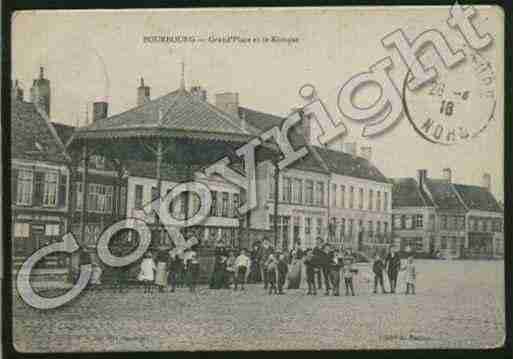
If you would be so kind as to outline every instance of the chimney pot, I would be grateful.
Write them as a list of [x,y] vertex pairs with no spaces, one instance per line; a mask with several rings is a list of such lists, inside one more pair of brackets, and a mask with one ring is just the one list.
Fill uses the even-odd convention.
[[137,106],[140,106],[150,101],[150,87],[145,85],[143,76],[140,79],[140,85],[137,89]]
[[44,77],[44,68],[42,67],[40,67],[40,79],[43,79]]
[[482,186],[488,190],[489,192],[491,189],[491,175],[488,173],[484,173],[482,179]]
[[191,94],[197,97],[203,101],[207,101],[207,91],[203,88],[200,86],[192,86],[190,89]]
[[444,168],[442,172],[443,178],[450,183],[452,182],[452,172],[451,168]]
[[93,102],[93,122],[94,122],[98,120],[104,119],[108,117],[108,103],[104,101]]
[[423,186],[424,183],[427,177],[427,170],[425,169],[419,169],[417,172],[417,179],[419,186]]

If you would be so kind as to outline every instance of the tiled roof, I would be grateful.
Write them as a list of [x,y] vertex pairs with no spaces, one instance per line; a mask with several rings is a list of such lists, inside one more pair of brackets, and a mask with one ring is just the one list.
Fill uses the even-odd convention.
[[433,204],[429,197],[423,193],[419,187],[417,181],[413,178],[408,177],[406,178],[396,178],[392,179],[393,183],[392,198],[392,208],[403,207],[416,207],[433,206]]
[[461,197],[466,206],[470,209],[486,211],[499,212],[504,212],[495,198],[489,190],[483,187],[468,185],[458,184],[454,184],[454,187],[457,191]]
[[63,145],[60,140],[55,129],[50,122],[46,120],[40,112],[36,108],[34,104],[13,99],[11,107],[11,157],[14,159],[20,159],[61,163],[68,161],[67,155],[65,154]]
[[149,128],[160,128],[176,130],[195,131],[199,131],[249,135],[251,133],[244,129],[238,120],[233,118],[229,115],[185,90],[176,90],[140,106],[131,109],[125,112],[111,116],[105,119],[97,120],[88,127],[87,130],[119,130]]
[[437,207],[438,208],[443,210],[460,211],[466,211],[464,204],[460,200],[457,194],[454,190],[452,183],[448,182],[447,180],[439,179],[426,178],[425,183]]
[[385,183],[389,183],[389,180],[369,161],[361,157],[354,156],[350,154],[325,148],[315,146],[311,146],[311,149],[317,152],[322,160],[326,165],[330,172],[341,175],[369,180]]
[[75,130],[74,126],[67,125],[60,123],[56,122],[52,122],[52,124],[60,138],[64,145],[65,144],[66,144],[72,135]]

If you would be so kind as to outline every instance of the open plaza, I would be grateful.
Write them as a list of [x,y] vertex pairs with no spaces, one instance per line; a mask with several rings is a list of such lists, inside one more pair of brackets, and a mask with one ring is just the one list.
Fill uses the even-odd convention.
[[505,338],[504,261],[473,261],[417,260],[417,295],[404,295],[404,278],[399,276],[398,294],[374,294],[368,264],[362,264],[356,279],[356,296],[324,296],[322,291],[315,296],[306,295],[306,283],[302,281],[300,290],[286,290],[286,295],[268,295],[261,284],[249,284],[244,292],[225,289],[213,290],[201,285],[195,294],[183,287],[174,292],[145,294],[142,287],[135,286],[120,294],[108,286],[95,290],[86,290],[75,300],[60,308],[44,311],[31,308],[16,296],[14,300],[14,342],[17,350],[25,352],[112,351],[239,350],[316,350],[438,348],[492,348],[502,345]]

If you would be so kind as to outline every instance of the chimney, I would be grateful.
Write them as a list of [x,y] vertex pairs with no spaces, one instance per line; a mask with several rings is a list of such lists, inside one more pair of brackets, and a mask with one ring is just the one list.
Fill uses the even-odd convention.
[[44,68],[40,66],[39,78],[33,80],[33,84],[30,91],[31,102],[38,106],[50,117],[50,100],[51,96],[50,85],[50,81],[44,78]]
[[192,86],[190,89],[191,94],[195,96],[201,100],[206,102],[207,100],[207,93],[205,89],[204,89],[200,86]]
[[443,179],[449,182],[450,184],[452,181],[452,173],[451,168],[444,168],[442,172]]
[[239,118],[239,102],[238,93],[225,92],[227,93],[220,93],[215,95],[215,105],[220,109],[228,113],[237,118]]
[[419,187],[423,187],[425,181],[427,177],[427,170],[425,169],[419,169],[417,172],[417,180]]
[[94,122],[98,120],[104,119],[108,117],[108,103],[104,101],[93,102],[93,122]]
[[491,175],[488,173],[484,173],[482,179],[482,187],[486,188],[489,192],[491,189]]
[[370,146],[362,146],[360,149],[361,153],[361,157],[362,157],[368,161],[370,162],[371,160],[372,151],[372,147]]
[[344,152],[345,152],[353,156],[356,156],[357,148],[357,143],[355,142],[346,142],[348,143],[344,143],[343,148],[344,146]]
[[150,87],[145,85],[143,76],[140,79],[140,85],[137,89],[137,106],[140,106],[150,101]]
[[19,84],[18,80],[15,80],[13,85],[11,94],[13,100],[22,101],[24,100],[24,93],[23,89],[19,86]]

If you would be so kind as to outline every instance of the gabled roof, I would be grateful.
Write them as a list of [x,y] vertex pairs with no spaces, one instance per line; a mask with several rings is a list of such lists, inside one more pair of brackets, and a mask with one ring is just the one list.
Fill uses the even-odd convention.
[[26,102],[13,99],[11,105],[11,158],[38,161],[43,161],[59,163],[64,163],[69,160],[62,143],[54,127],[36,107],[33,103]]
[[133,130],[137,131],[152,130],[166,131],[167,130],[189,132],[218,133],[251,137],[251,132],[243,128],[240,121],[205,101],[185,90],[179,89],[127,111],[96,121],[76,134],[80,136],[81,131],[120,131]]
[[454,184],[454,187],[467,207],[470,209],[495,212],[504,212],[495,198],[489,190],[483,187],[475,186],[472,185]]
[[459,211],[466,211],[466,206],[462,203],[451,182],[443,179],[439,179],[425,178],[425,184],[429,192],[432,196],[434,202],[437,207],[442,210]]
[[330,172],[341,175],[385,183],[389,183],[389,181],[371,162],[364,158],[356,156],[343,152],[315,146],[310,146],[320,157]]
[[420,189],[416,180],[410,177],[404,178],[396,178],[392,179],[393,183],[392,198],[392,208],[405,207],[423,207],[428,206],[430,207],[434,205],[430,198]]

